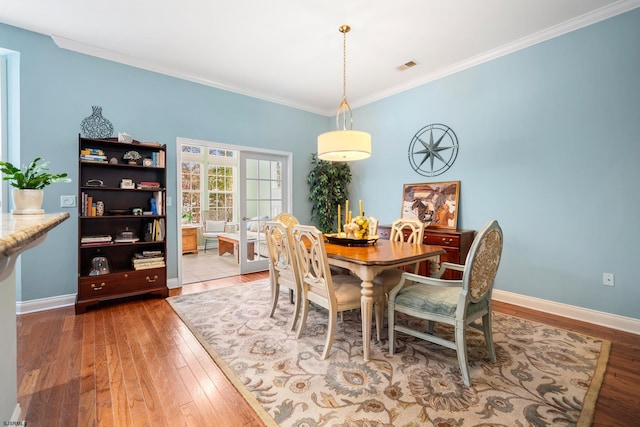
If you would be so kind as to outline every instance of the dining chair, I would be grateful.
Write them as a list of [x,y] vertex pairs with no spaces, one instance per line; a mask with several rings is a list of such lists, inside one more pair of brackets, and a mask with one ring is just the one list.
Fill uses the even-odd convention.
[[[483,332],[488,356],[493,364],[497,360],[492,336],[491,319],[492,310],[491,297],[495,278],[500,262],[503,244],[503,234],[497,220],[490,220],[476,236],[468,253],[465,265],[442,262],[439,270],[434,277],[427,277],[404,272],[399,283],[389,294],[388,307],[389,354],[394,353],[396,331],[400,332],[456,350],[464,384],[470,387],[470,380],[467,353],[466,327],[470,326]],[[433,322],[447,323],[455,328],[455,337],[453,341],[434,335]],[[420,323],[411,320],[405,324],[396,324],[396,312],[429,321],[427,329],[419,328]],[[440,279],[447,268],[462,272],[462,279],[456,280]],[[475,321],[481,318],[483,323],[479,326]]]
[[371,216],[368,218],[369,222],[369,228],[368,233],[369,237],[377,235],[378,229],[378,221],[375,217]]
[[[298,269],[290,238],[291,236],[288,226],[279,221],[271,221],[265,223],[264,232],[269,254],[269,275],[272,300],[272,304],[269,316],[273,318],[277,305],[280,292],[280,285],[290,289],[292,302],[294,303],[294,311],[291,323],[291,330],[295,330],[296,323],[299,315],[300,302],[301,298]],[[295,301],[292,300],[295,295]],[[286,219],[291,220],[292,217]]]
[[276,215],[273,219],[273,221],[276,221],[281,223],[288,227],[299,224],[299,222],[296,217],[291,214],[287,212],[281,212],[280,214]]
[[[414,244],[423,244],[424,230],[428,223],[423,223],[419,220],[405,219],[398,219],[392,223],[390,234],[390,241],[413,243]],[[386,294],[397,285],[404,271],[400,269],[390,269],[384,271],[373,280],[374,286],[382,286]],[[413,273],[418,273],[419,263],[414,264]],[[408,232],[405,239],[405,231],[409,231]]]
[[217,241],[219,235],[225,233],[226,221],[206,220],[204,228],[202,235],[204,239],[204,251],[206,254],[207,246],[208,241]]
[[[331,275],[323,235],[315,226],[294,225],[291,230],[293,239],[294,251],[299,271],[302,294],[302,308],[300,321],[297,332],[297,338],[301,337],[306,324],[310,302],[328,310],[329,316],[326,341],[322,355],[322,359],[326,359],[331,349],[334,340],[337,321],[337,314],[348,310],[361,309],[361,281],[356,277],[349,275],[341,274]],[[374,288],[374,301],[376,317],[376,330],[379,341],[382,325],[382,319],[384,308],[384,295],[381,291]]]

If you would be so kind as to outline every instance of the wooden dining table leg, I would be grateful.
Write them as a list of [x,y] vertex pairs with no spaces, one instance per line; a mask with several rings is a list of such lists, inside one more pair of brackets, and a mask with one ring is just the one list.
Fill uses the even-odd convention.
[[373,283],[369,280],[364,280],[361,284],[361,305],[362,327],[363,349],[363,358],[365,362],[370,361],[371,332],[372,324],[373,300]]

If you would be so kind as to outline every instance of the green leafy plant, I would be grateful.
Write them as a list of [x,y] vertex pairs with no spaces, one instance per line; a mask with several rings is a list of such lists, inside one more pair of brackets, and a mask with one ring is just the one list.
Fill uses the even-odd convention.
[[20,189],[42,189],[53,183],[60,182],[70,182],[71,180],[67,177],[67,173],[56,174],[52,174],[48,172],[49,161],[44,161],[39,164],[37,163],[43,159],[37,157],[23,170],[16,167],[9,162],[0,161],[0,170],[4,175],[3,180],[8,181],[11,186]]
[[324,234],[332,231],[337,220],[337,206],[343,204],[349,197],[348,187],[352,177],[350,168],[347,163],[339,162],[330,162],[321,160],[317,158],[316,154],[312,154],[312,168],[308,176],[307,182],[310,189],[309,200],[313,202],[311,213],[312,220],[316,220],[319,228]]

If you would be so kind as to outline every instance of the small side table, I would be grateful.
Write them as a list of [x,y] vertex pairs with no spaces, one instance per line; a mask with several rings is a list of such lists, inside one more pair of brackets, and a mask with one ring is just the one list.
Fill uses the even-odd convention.
[[198,229],[201,227],[198,225],[182,225],[182,254],[191,253],[198,254]]

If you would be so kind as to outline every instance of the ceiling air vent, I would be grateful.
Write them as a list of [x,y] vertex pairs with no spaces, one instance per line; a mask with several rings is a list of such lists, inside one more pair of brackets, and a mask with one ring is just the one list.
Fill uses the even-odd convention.
[[417,65],[417,62],[413,61],[406,62],[406,63],[399,66],[396,68],[400,71],[404,71]]

